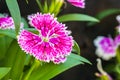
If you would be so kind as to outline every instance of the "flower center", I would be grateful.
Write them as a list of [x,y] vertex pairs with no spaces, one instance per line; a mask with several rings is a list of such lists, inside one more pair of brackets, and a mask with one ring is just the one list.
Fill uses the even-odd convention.
[[49,39],[47,37],[43,37],[43,41],[45,42],[49,42]]

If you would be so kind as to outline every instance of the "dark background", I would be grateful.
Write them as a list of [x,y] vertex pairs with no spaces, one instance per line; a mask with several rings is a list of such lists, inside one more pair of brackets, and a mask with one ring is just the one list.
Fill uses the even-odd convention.
[[[115,14],[108,16],[101,20],[101,22],[97,24],[92,26],[87,26],[88,22],[66,22],[66,25],[70,27],[67,28],[72,31],[72,35],[79,45],[81,50],[81,56],[85,57],[86,58],[90,61],[91,61],[92,65],[84,64],[86,65],[79,65],[72,68],[60,74],[52,79],[50,80],[95,80],[96,78],[94,74],[96,72],[98,72],[96,66],[96,60],[97,56],[95,54],[95,48],[93,44],[93,40],[98,36],[101,35],[106,36],[111,35],[113,38],[114,34],[115,28],[118,24],[116,20],[116,16],[119,14]],[[104,10],[111,9],[111,8],[120,9],[120,0],[86,0],[86,8],[84,9],[82,9],[72,6],[68,3],[66,8],[62,9],[59,15],[59,16],[63,14],[72,13],[80,13],[89,15],[95,17],[96,15]],[[28,5],[25,1],[26,0],[18,0],[21,12],[21,15],[26,18],[28,14],[35,13],[39,11],[39,9],[35,1],[36,0],[27,0],[29,1]],[[0,0],[0,13],[9,13],[9,12],[5,3],[5,0]],[[108,64],[107,63],[107,62],[103,61],[103,66]]]

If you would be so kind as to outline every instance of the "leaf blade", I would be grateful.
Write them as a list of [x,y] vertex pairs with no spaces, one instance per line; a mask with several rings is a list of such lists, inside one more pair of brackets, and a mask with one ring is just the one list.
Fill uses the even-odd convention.
[[1,79],[9,72],[11,68],[5,67],[0,67],[0,79]]
[[1,30],[0,28],[0,34],[5,35],[12,38],[16,39],[16,35],[14,30],[10,30],[6,29],[7,30]]
[[26,54],[21,50],[16,40],[14,39],[11,44],[7,50],[6,56],[8,57],[4,59],[4,66],[7,67],[11,67],[10,73],[4,77],[4,80],[8,80],[9,78],[13,80],[19,80],[20,77],[23,71],[24,63]]
[[2,35],[1,37],[0,35],[0,60],[1,60],[5,57],[6,51],[7,50],[9,46],[12,41],[12,38]]
[[12,75],[11,73],[10,75],[10,79],[15,80],[19,80],[23,72],[25,59],[26,55],[20,48],[18,48],[18,52],[17,52],[15,60],[11,70]]
[[[120,13],[120,10],[118,9],[107,9],[109,10],[105,10],[99,13],[95,16],[97,19],[101,20],[108,16],[118,13]],[[89,21],[88,26],[92,26],[98,23],[94,22],[90,22]]]
[[74,13],[75,14],[68,14],[58,17],[58,21],[62,22],[73,21],[86,21],[99,22],[99,20],[93,17],[87,15]]
[[105,10],[100,13],[96,15],[97,18],[101,20],[102,19],[108,16],[116,13],[120,13],[120,10],[118,9],[107,9],[109,10]]
[[48,80],[59,74],[64,71],[73,67],[80,64],[83,64],[83,62],[90,63],[89,61],[84,58],[79,56],[75,54],[70,53],[72,54],[68,57],[68,59],[65,63],[57,65],[53,64],[54,63],[45,64],[39,67],[39,68],[34,71],[33,72],[29,78],[29,80],[34,80],[32,79],[36,80],[40,80],[43,79],[44,80]]
[[19,7],[17,1],[18,0],[6,0],[6,3],[10,12],[12,17],[14,21],[16,34],[17,36],[20,29],[20,27],[21,17]]
[[76,41],[74,39],[74,43],[73,50],[71,50],[79,55],[80,55],[80,48]]

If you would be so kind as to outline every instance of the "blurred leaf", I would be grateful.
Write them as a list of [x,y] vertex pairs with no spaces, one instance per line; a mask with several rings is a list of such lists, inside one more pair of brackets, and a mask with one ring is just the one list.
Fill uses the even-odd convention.
[[10,12],[15,24],[15,30],[17,36],[18,34],[20,29],[20,25],[21,19],[19,7],[17,1],[18,0],[6,0],[6,3]]
[[120,63],[120,47],[118,47],[116,51],[116,57],[117,63]]
[[15,59],[13,63],[14,63],[11,70],[10,79],[15,80],[19,80],[23,72],[25,59],[26,58],[26,54],[22,51],[20,47],[19,47],[17,52],[16,55]]
[[49,11],[51,14],[54,10],[55,6],[55,0],[51,0],[51,2],[49,7]]
[[108,16],[113,14],[120,13],[120,9],[107,9],[109,10],[105,10],[100,13],[96,15],[96,18],[100,19],[100,20]]
[[9,72],[11,68],[5,67],[0,67],[0,79],[1,79]]
[[40,1],[41,0],[36,0],[37,3],[41,12],[43,13],[44,11],[43,7]]
[[27,5],[28,3],[30,1],[26,0]]
[[[7,48],[6,57],[8,57],[3,60],[4,62],[3,66],[7,67],[11,67],[12,70],[12,68],[15,63],[14,63],[16,56],[16,55],[18,51],[18,45],[16,40],[13,40],[10,45],[8,49]],[[11,70],[10,73],[4,77],[4,80],[8,80],[10,75],[11,72],[12,74]]]
[[6,53],[7,58],[4,59],[4,66],[7,67],[11,67],[11,70],[9,74],[4,77],[4,80],[12,79],[13,80],[19,80],[19,78],[20,78],[23,71],[23,70],[25,59],[26,54],[22,51],[18,44],[16,40],[13,40],[10,46],[7,50],[7,55]]
[[16,40],[13,40],[10,45],[8,49],[7,50],[7,54],[6,55],[7,57],[4,61],[4,66],[7,67],[11,67],[13,64],[14,60],[16,56],[16,54],[18,51],[18,47],[19,47]]
[[16,37],[15,32],[16,31],[7,29],[5,30],[1,30],[0,28],[0,34],[8,36],[15,39]]
[[95,22],[99,22],[99,20],[93,17],[87,15],[81,14],[65,14],[67,15],[63,15],[59,17],[58,16],[58,21],[62,22],[75,21],[88,21]]
[[9,46],[12,41],[12,38],[8,37],[3,35],[4,36],[0,36],[0,60],[4,58],[7,50]]
[[76,41],[74,41],[73,52],[78,53],[79,56],[80,54],[80,48]]
[[25,23],[24,24],[24,28],[28,28],[29,27],[27,21],[26,22],[25,18],[21,18],[21,22]]
[[67,61],[65,63],[61,64],[45,63],[47,64],[39,65],[41,66],[37,68],[39,69],[34,70],[29,78],[29,80],[48,80],[63,72],[64,71],[73,67],[80,64],[84,64],[84,62],[87,63],[91,64],[90,63],[87,59],[86,59],[78,55],[71,53],[68,57]]
[[113,62],[110,63],[112,64],[107,65],[104,67],[105,71],[109,73],[114,72],[116,71],[115,66],[116,68],[116,64]]
[[47,0],[44,0],[44,5],[43,10],[44,8],[44,13],[47,13],[48,11],[48,7]]
[[117,64],[115,68],[116,71],[119,75],[120,73],[120,64]]
[[[105,10],[101,12],[95,16],[97,19],[101,20],[106,17],[117,13],[120,13],[120,9],[107,9],[109,10]],[[96,24],[98,23],[92,22],[91,22],[87,24],[89,25],[87,26],[91,26]]]
[[3,57],[5,56],[6,49],[5,36],[0,36],[0,60],[4,58]]
[[6,47],[6,51],[10,46],[10,45],[13,40],[13,38],[6,36],[5,35]]
[[24,65],[29,65],[30,61],[31,61],[32,57],[31,55],[27,55],[26,53],[26,57]]
[[52,13],[56,16],[57,16],[60,11],[62,6],[63,6],[64,2],[64,0],[55,0],[55,4],[54,9]]

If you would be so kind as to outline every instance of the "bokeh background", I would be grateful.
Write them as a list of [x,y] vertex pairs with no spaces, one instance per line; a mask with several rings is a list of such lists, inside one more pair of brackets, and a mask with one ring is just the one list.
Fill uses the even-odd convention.
[[[87,64],[81,65],[76,66],[60,74],[52,79],[50,80],[96,80],[96,78],[94,74],[95,72],[99,72],[98,71],[96,67],[96,62],[97,56],[95,54],[95,48],[93,44],[93,40],[98,36],[103,35],[101,36],[106,36],[110,35],[114,38],[115,28],[118,24],[117,19],[116,21],[116,16],[120,14],[120,13],[115,13],[117,14],[112,14],[104,18],[98,23],[94,25],[90,26],[87,24],[90,22],[78,22],[80,21],[74,22],[68,22],[64,23],[68,26],[68,29],[72,31],[72,35],[76,41],[79,45],[80,46],[81,56],[85,57],[86,58],[90,61],[91,61],[92,65]],[[59,16],[63,14],[72,13],[80,13],[89,15],[94,17],[101,12],[110,9],[120,9],[120,0],[85,0],[86,4],[86,8],[84,9],[82,9],[72,6],[68,3],[67,2],[67,7],[62,6],[64,7],[63,8],[60,13]],[[18,0],[18,1],[20,8],[22,17],[24,17],[26,18],[28,14],[39,12],[39,9],[37,4],[35,0],[27,0],[29,1],[28,5],[25,0]],[[5,3],[5,0],[0,0],[0,13],[9,13],[8,9]],[[103,61],[103,66],[107,65],[108,63],[109,62]]]

